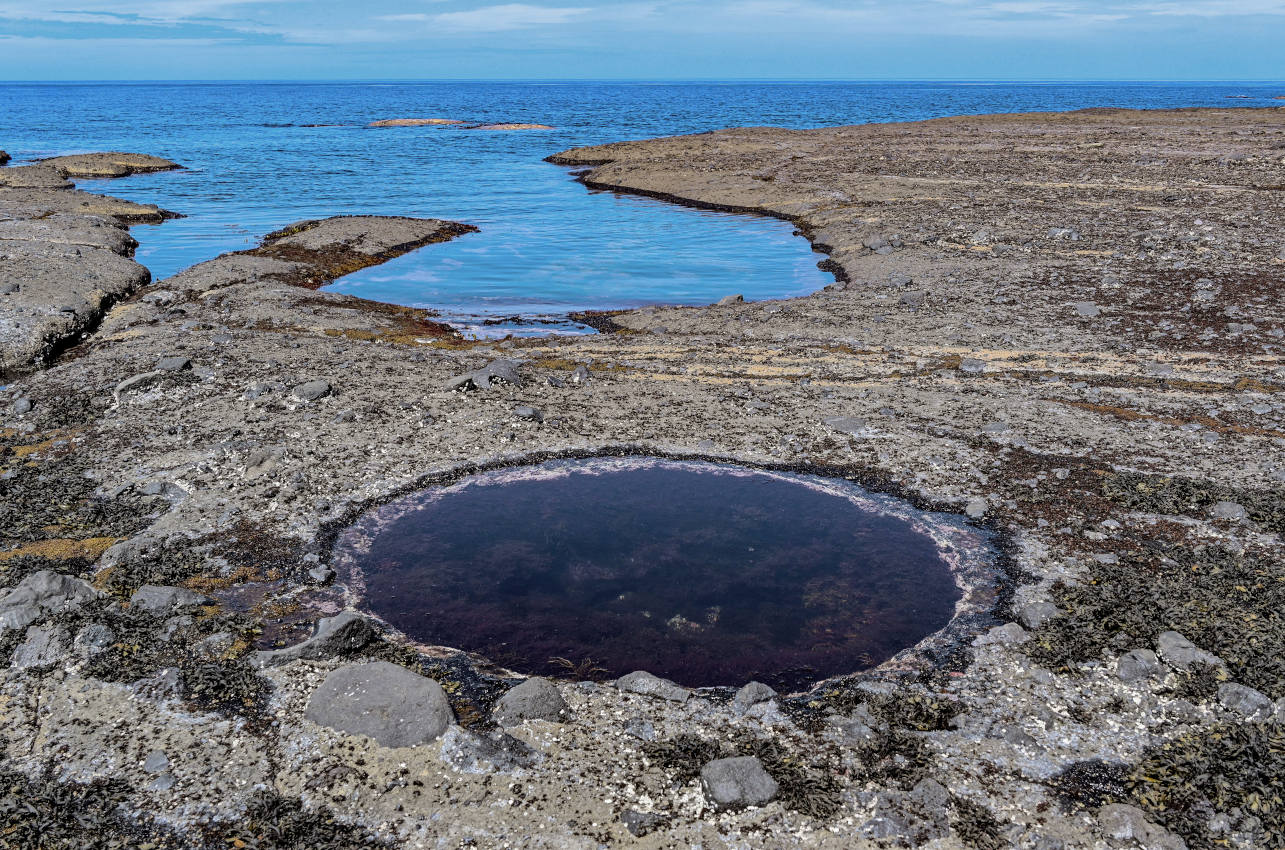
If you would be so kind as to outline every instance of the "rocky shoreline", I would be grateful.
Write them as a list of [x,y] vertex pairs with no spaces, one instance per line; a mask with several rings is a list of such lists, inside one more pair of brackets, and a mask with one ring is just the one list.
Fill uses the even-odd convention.
[[[982,116],[808,131],[745,128],[557,154],[587,186],[788,218],[824,254],[837,283],[803,299],[630,311],[601,317],[599,336],[467,342],[428,313],[316,290],[335,277],[472,229],[446,221],[356,216],[301,223],[155,284],[134,266],[126,225],[168,213],[70,188],[68,179],[151,162],[118,154],[0,169],[0,292],[4,386],[0,401],[0,648],[10,664],[0,689],[1,846],[598,847],[1284,847],[1285,699],[1285,403],[1285,309],[1285,110],[1231,109]],[[1002,535],[1011,587],[996,589],[992,619],[915,665],[828,681],[806,694],[778,695],[763,687],[688,690],[640,672],[611,682],[525,680],[446,647],[417,647],[349,604],[328,563],[334,536],[369,507],[482,468],[611,453],[719,459],[838,475],[972,518]]]

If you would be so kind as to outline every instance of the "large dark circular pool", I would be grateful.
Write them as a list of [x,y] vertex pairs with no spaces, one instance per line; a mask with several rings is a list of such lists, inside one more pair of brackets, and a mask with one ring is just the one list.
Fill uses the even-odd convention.
[[738,685],[755,678],[792,691],[824,678],[875,666],[947,625],[961,596],[953,560],[969,547],[984,546],[980,532],[947,515],[919,512],[899,500],[869,492],[846,481],[749,469],[730,465],[637,458],[598,458],[499,470],[430,489],[376,509],[340,536],[335,557],[365,606],[417,642],[461,648],[521,672],[603,678],[642,668],[691,686]]

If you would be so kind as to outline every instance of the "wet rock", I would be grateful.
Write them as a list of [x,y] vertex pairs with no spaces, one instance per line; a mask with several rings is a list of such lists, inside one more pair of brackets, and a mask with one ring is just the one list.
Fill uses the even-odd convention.
[[25,628],[43,616],[60,612],[76,610],[102,595],[85,581],[46,570],[42,570],[28,576],[9,592],[0,597],[0,631]]
[[1200,649],[1180,633],[1173,631],[1166,631],[1159,635],[1157,641],[1157,655],[1173,668],[1185,670],[1198,663],[1225,667],[1224,661],[1216,655]]
[[1256,689],[1237,683],[1228,682],[1220,685],[1217,692],[1218,701],[1227,709],[1242,715],[1251,720],[1262,720],[1271,716],[1274,710],[1274,705],[1271,699]]
[[457,770],[467,773],[513,772],[534,765],[541,760],[540,755],[525,743],[503,732],[480,734],[452,725],[442,736],[441,758]]
[[683,703],[690,697],[691,692],[669,680],[658,677],[646,671],[635,671],[616,680],[615,684],[618,689],[628,692]]
[[1116,675],[1123,681],[1132,683],[1159,675],[1162,670],[1162,666],[1156,654],[1150,650],[1144,649],[1135,649],[1121,655],[1117,662]]
[[208,596],[183,588],[153,585],[143,585],[134,592],[129,600],[131,608],[159,615],[165,615],[187,607],[210,604],[214,602]]
[[327,381],[318,379],[300,384],[292,388],[292,395],[299,399],[306,401],[313,401],[322,398],[331,394],[332,390],[331,386]]
[[319,620],[313,635],[299,644],[281,649],[255,652],[255,663],[261,667],[277,666],[301,659],[317,660],[350,654],[370,644],[376,637],[376,632],[369,619],[353,611],[343,611],[337,615]]
[[567,706],[556,686],[548,680],[540,677],[531,677],[520,683],[506,693],[497,701],[493,717],[502,726],[510,726],[518,724],[525,720],[534,720],[561,721],[566,717]]
[[437,682],[388,662],[377,661],[341,667],[331,672],[310,698],[304,715],[311,721],[343,733],[366,735],[385,747],[415,746],[438,739],[453,722],[454,716],[444,692]]
[[768,685],[756,681],[748,683],[740,688],[735,695],[732,702],[732,709],[739,714],[743,714],[752,706],[772,699],[777,696],[777,692]]
[[48,667],[57,663],[67,654],[67,632],[59,627],[49,627],[33,626],[27,630],[25,640],[14,650],[11,661],[11,666],[17,669]]
[[1039,628],[1045,623],[1061,614],[1061,610],[1055,604],[1045,601],[1038,601],[1021,606],[1016,613],[1018,622],[1026,629],[1035,630]]
[[160,359],[157,364],[157,370],[162,371],[177,371],[188,370],[192,368],[192,364],[189,358],[179,356],[168,356]]
[[778,792],[780,786],[767,772],[758,758],[751,756],[718,759],[707,763],[700,772],[701,787],[707,798],[719,809],[731,809],[764,804],[772,800]]
[[620,821],[630,833],[636,837],[642,837],[666,823],[667,819],[663,814],[652,812],[641,812],[634,810],[626,810],[620,814]]
[[463,391],[486,390],[499,385],[522,386],[523,382],[517,370],[518,362],[506,359],[498,359],[477,370],[454,378],[447,383],[447,389]]
[[739,294],[725,296],[716,302],[717,306],[730,306],[744,303],[744,297]]
[[973,640],[972,645],[978,647],[993,645],[1014,645],[1026,642],[1030,636],[1018,623],[1009,623],[993,627],[984,634],[978,636]]

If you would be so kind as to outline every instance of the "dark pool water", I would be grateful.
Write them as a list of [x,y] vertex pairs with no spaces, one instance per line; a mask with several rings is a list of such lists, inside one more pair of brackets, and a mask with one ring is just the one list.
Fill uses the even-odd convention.
[[555,463],[482,475],[381,508],[339,543],[339,554],[364,584],[366,606],[416,641],[470,650],[520,672],[605,678],[641,668],[691,686],[739,685],[754,678],[793,691],[826,677],[872,667],[947,625],[960,597],[950,557],[957,549],[939,515],[923,514],[845,482],[756,471],[724,465],[645,460],[600,460]]

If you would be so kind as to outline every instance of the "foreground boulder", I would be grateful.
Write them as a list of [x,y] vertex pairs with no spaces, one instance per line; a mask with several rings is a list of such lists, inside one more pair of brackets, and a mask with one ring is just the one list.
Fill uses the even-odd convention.
[[378,661],[342,667],[330,673],[309,700],[305,715],[311,721],[343,733],[365,735],[386,747],[408,747],[430,742],[440,737],[455,720],[444,692],[437,682],[388,662]]
[[764,804],[775,798],[780,786],[766,771],[758,758],[751,756],[718,759],[710,762],[701,770],[701,785],[705,794],[717,808],[725,809]]

